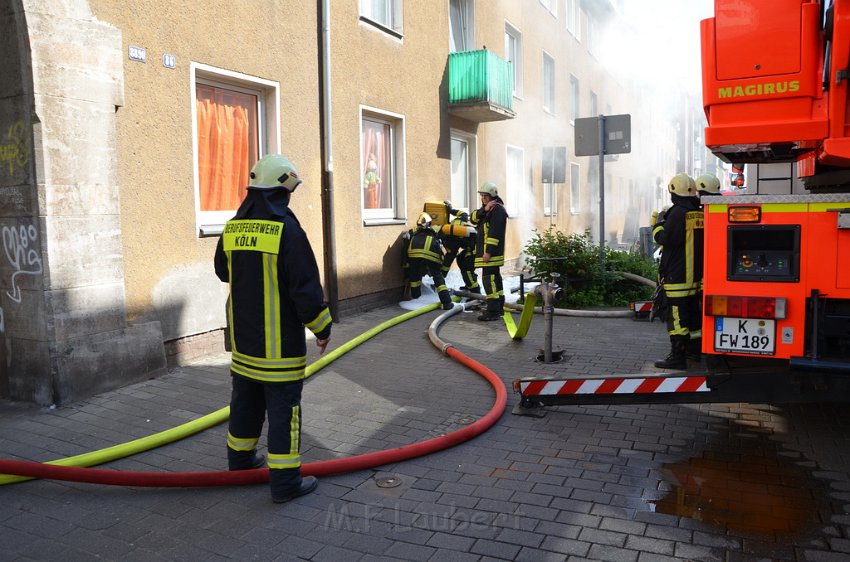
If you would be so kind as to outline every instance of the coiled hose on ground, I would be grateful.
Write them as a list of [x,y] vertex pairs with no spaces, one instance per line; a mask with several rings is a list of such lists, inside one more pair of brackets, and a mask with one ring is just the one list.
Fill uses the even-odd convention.
[[[155,448],[189,436],[226,420],[229,414],[229,406],[199,419],[157,434],[98,451],[45,463],[14,460],[0,460],[0,485],[38,478],[114,485],[152,487],[199,487],[256,484],[268,481],[268,468],[238,471],[188,472],[142,472],[86,468]],[[482,433],[494,425],[506,408],[507,392],[504,384],[493,371],[439,339],[437,332],[442,322],[465,309],[462,304],[455,304],[453,308],[438,317],[429,328],[429,339],[441,352],[466,366],[486,379],[495,390],[495,401],[487,414],[472,424],[448,434],[416,443],[382,451],[302,465],[302,474],[320,476],[355,471],[401,461],[432,453],[466,441]],[[381,332],[399,323],[437,308],[437,303],[404,314],[378,325],[334,350],[307,368],[307,377],[311,376],[344,354]]]

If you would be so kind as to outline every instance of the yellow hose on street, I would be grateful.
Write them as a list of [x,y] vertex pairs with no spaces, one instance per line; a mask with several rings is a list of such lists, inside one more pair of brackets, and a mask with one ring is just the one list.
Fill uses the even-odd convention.
[[[99,450],[70,457],[49,461],[44,464],[78,467],[91,467],[153,449],[182,439],[226,421],[229,416],[229,405],[221,409],[181,425],[149,436]],[[332,362],[379,333],[400,323],[438,308],[440,304],[434,303],[406,313],[381,323],[330,352],[325,356],[306,367],[305,379],[313,375]],[[0,475],[0,485],[10,484],[34,479],[34,478],[11,475]]]

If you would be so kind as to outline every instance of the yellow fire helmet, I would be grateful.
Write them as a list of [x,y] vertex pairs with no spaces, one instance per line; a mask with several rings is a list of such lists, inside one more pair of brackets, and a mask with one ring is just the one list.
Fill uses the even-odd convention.
[[695,180],[697,189],[700,195],[717,195],[720,190],[720,181],[715,175],[708,173],[701,175]]
[[686,173],[679,173],[672,178],[668,184],[668,191],[672,194],[678,195],[684,197],[697,197],[696,184],[694,180]]
[[482,184],[478,191],[479,194],[486,194],[493,198],[498,197],[498,189],[495,183],[488,181]]
[[294,166],[289,160],[279,154],[268,154],[259,159],[250,172],[250,180],[249,187],[257,189],[277,189],[282,188],[291,193],[302,183]]

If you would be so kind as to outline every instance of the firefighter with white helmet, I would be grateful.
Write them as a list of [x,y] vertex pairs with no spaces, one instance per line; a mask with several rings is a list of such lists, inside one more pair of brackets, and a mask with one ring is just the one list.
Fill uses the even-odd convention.
[[696,178],[695,183],[697,190],[699,196],[716,195],[720,194],[720,181],[714,174],[706,173]]
[[505,300],[501,273],[500,268],[505,264],[505,242],[508,214],[504,207],[504,203],[499,195],[497,185],[490,181],[485,181],[478,190],[482,206],[474,211],[470,217],[472,224],[477,227],[478,235],[475,262],[475,268],[482,268],[482,281],[486,296],[486,311],[477,318],[482,321],[489,321],[500,320],[504,314],[504,304]]
[[696,182],[688,175],[680,172],[667,183],[672,205],[653,227],[653,238],[662,248],[659,274],[668,304],[667,325],[672,349],[666,358],[655,362],[655,367],[669,369],[686,369],[688,355],[698,358],[701,345],[701,319],[699,297],[702,281],[703,257],[703,214],[699,202]]
[[426,212],[421,212],[417,219],[415,228],[406,240],[406,247],[403,257],[402,266],[406,273],[406,277],[412,298],[416,299],[421,296],[422,277],[427,274],[432,277],[443,309],[448,310],[452,308],[451,294],[440,271],[443,257],[443,249],[439,238],[432,227],[432,217]]
[[270,487],[273,501],[279,504],[313,491],[318,485],[315,476],[301,476],[300,439],[300,401],[306,366],[306,348],[305,327],[314,333],[321,354],[329,343],[332,319],[326,304],[315,257],[305,233],[289,206],[290,196],[302,182],[293,164],[279,153],[262,156],[252,169],[246,196],[233,218],[226,223],[215,253],[215,271],[220,280],[229,284],[228,324],[232,349],[231,370],[232,390],[227,438],[227,457],[230,470],[260,468],[265,460],[256,451],[266,416],[269,423],[267,440]]

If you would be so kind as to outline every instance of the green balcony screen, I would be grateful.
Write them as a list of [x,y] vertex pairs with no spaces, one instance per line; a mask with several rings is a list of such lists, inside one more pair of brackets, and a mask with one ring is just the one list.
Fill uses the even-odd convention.
[[491,102],[512,111],[512,103],[513,65],[488,50],[478,50],[452,53],[449,56],[449,104],[457,104],[479,102]]

